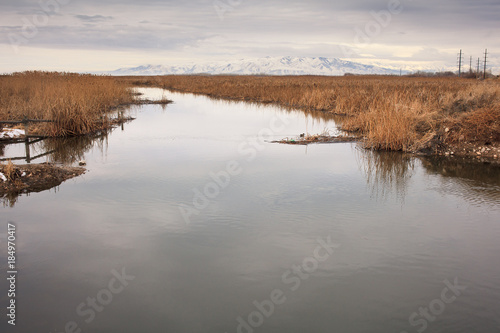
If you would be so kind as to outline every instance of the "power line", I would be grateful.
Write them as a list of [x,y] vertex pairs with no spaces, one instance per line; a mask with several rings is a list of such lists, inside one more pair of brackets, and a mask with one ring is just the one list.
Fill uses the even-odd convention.
[[477,67],[477,71],[476,75],[478,79],[480,76],[480,59],[478,56]]
[[484,68],[483,79],[486,79],[486,75],[487,59],[487,49],[485,49],[485,54],[484,52],[485,57],[484,62]]
[[459,68],[458,72],[458,76],[461,77],[462,61],[463,57],[462,53],[462,49],[460,49],[460,52],[458,56],[458,64]]

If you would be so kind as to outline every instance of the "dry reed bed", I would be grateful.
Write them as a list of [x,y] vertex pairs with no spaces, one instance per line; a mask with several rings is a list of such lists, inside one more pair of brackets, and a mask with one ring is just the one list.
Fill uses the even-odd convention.
[[228,76],[163,76],[161,77],[131,77],[122,79],[137,85],[152,86],[206,95],[217,98],[234,99],[270,103],[307,110],[319,110],[335,114],[348,115],[341,124],[344,130],[357,132],[365,137],[368,146],[377,149],[412,151],[418,151],[437,143],[444,145],[448,143],[500,141],[500,83],[498,79],[480,81],[455,78],[422,78],[367,76],[335,77],[297,76],[290,77]]
[[120,105],[133,102],[134,98],[128,86],[112,77],[50,72],[23,72],[0,76],[0,120],[21,120],[25,117],[29,119],[40,119],[53,120],[54,123],[35,126],[37,134],[51,136],[65,136],[86,134],[111,127],[111,122],[108,112]]

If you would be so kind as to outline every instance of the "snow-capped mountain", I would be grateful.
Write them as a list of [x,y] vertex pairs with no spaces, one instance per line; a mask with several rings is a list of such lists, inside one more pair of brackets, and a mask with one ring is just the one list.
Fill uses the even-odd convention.
[[399,72],[401,69],[403,73],[414,73],[418,71],[431,72],[444,72],[449,71],[453,72],[457,71],[457,66],[450,66],[442,61],[402,61],[380,60],[360,59],[359,61],[363,63],[363,64],[372,65],[376,67],[381,67],[394,70]]
[[347,73],[358,74],[400,74],[399,69],[363,64],[356,62],[342,60],[337,58],[311,57],[265,57],[267,58],[249,59],[243,59],[232,62],[218,62],[203,64],[197,63],[176,66],[148,65],[130,68],[123,68],[106,73],[112,75],[157,75],[180,74],[208,74],[215,75],[220,74],[243,75],[259,74],[272,75],[343,75]]

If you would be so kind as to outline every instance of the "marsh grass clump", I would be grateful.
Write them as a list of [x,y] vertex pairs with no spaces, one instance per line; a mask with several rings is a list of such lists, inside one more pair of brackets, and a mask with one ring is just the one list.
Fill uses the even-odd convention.
[[1,171],[7,180],[8,181],[14,181],[15,177],[16,170],[14,165],[11,160],[8,160],[6,164],[0,164],[0,167]]
[[112,77],[66,73],[33,71],[0,76],[0,119],[5,120],[39,119],[50,120],[54,122],[35,126],[35,133],[40,135],[53,136],[67,136],[87,134],[110,127],[109,111],[123,104],[127,104],[133,101],[134,97],[129,86]]
[[466,113],[458,117],[450,119],[447,124],[451,130],[450,134],[447,138],[448,141],[452,143],[458,143],[462,141],[471,142],[479,142],[490,146],[494,142],[500,142],[500,105],[496,105],[478,109],[473,112]]

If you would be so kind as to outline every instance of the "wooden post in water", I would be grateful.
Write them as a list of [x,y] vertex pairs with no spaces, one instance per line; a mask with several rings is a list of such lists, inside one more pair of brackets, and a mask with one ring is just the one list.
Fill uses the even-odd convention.
[[119,114],[120,116],[121,130],[124,131],[124,116],[123,111],[120,111]]
[[26,162],[29,164],[31,162],[30,151],[30,146],[29,141],[26,141],[25,144],[26,158]]
[[26,162],[29,164],[31,161],[30,155],[30,151],[29,132],[29,122],[26,116],[25,116],[23,120],[24,129],[25,133],[25,144],[26,158]]
[[26,158],[26,162],[29,164],[31,162],[30,153],[29,131],[29,122],[25,115],[23,122],[25,134],[25,144]]
[[24,118],[22,122],[24,126],[25,136],[25,141],[28,142],[29,142],[29,137],[28,139],[29,131],[29,124],[28,120],[25,115]]

